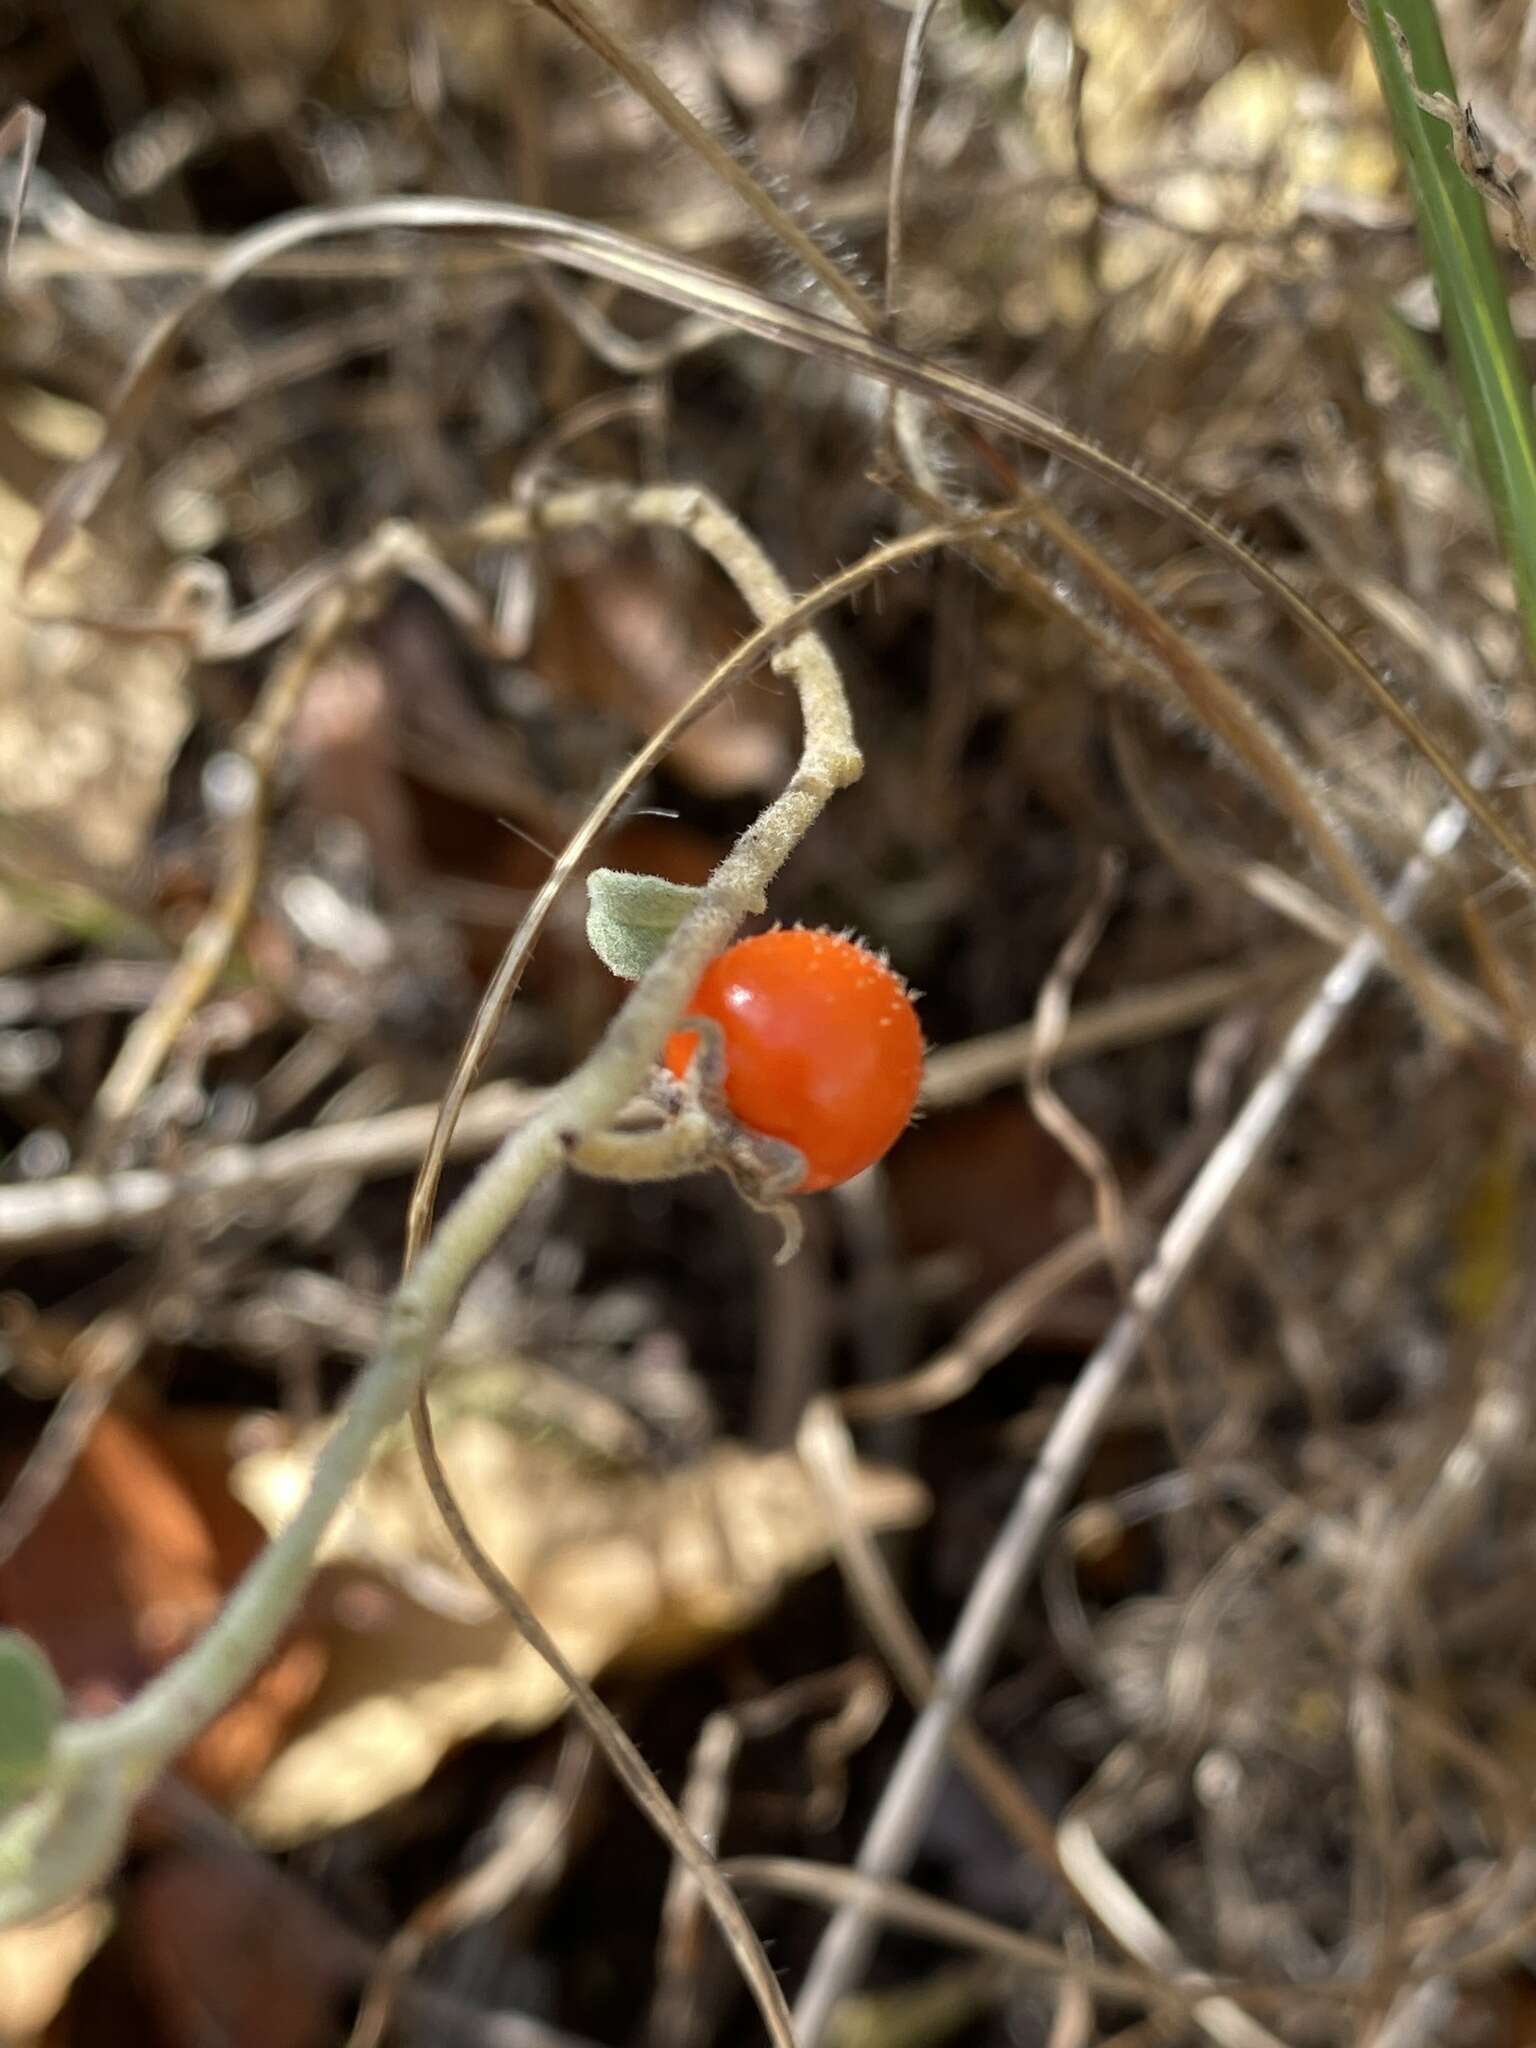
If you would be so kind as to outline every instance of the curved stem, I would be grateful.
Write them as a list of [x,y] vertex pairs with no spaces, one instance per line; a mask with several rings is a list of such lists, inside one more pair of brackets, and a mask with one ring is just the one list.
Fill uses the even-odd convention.
[[[765,905],[765,888],[837,790],[856,780],[863,768],[840,678],[821,641],[807,629],[810,611],[896,561],[950,536],[941,530],[881,549],[808,600],[795,603],[777,580],[764,603],[770,619],[710,680],[733,677],[774,650],[795,675],[805,724],[801,761],[785,788],[738,840],[656,961],[632,990],[597,1048],[504,1142],[441,1222],[394,1297],[380,1351],[359,1378],[312,1475],[310,1491],[289,1524],[259,1556],[201,1638],[127,1704],[108,1716],[66,1724],[57,1737],[55,1775],[46,1796],[0,1824],[0,1874],[13,1869],[15,1882],[0,1891],[0,1923],[44,1911],[59,1898],[48,1873],[58,1864],[50,1816],[71,1784],[113,1793],[120,1809],[246,1685],[272,1651],[303,1595],[321,1539],[386,1429],[404,1415],[470,1277],[540,1182],[609,1125],[639,1090],[710,958],[727,942],[744,915]],[[101,1827],[91,1854],[104,1866],[121,1842],[120,1830]]]

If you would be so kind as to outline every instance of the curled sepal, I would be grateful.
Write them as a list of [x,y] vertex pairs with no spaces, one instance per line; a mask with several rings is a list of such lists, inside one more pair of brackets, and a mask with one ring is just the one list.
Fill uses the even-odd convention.
[[776,1221],[783,1235],[773,1263],[780,1266],[792,1260],[803,1244],[804,1228],[800,1210],[787,1197],[803,1184],[806,1171],[805,1156],[790,1144],[738,1126],[720,1133],[724,1143],[719,1162],[746,1204]]
[[616,976],[637,981],[651,966],[675,930],[696,904],[702,892],[696,887],[674,883],[653,875],[601,868],[588,875],[587,937],[596,955]]
[[26,1636],[13,1629],[0,1629],[0,1802],[10,1802],[33,1788],[45,1775],[56,1731],[64,1715],[65,1703],[60,1685],[42,1650]]

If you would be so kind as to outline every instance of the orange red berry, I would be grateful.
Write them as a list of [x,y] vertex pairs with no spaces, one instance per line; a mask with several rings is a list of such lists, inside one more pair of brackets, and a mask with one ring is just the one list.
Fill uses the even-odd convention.
[[[686,1013],[713,1019],[722,1030],[725,1058],[724,1090],[728,1107],[741,1126],[793,1145],[805,1158],[807,1173],[797,1192],[813,1192],[848,1180],[888,1152],[913,1115],[922,1076],[923,1037],[914,1006],[902,980],[882,959],[854,940],[824,931],[788,927],[740,940],[707,967]],[[664,1062],[679,1079],[688,1072],[697,1051],[698,1033],[682,1030],[673,1034],[664,1050]]]

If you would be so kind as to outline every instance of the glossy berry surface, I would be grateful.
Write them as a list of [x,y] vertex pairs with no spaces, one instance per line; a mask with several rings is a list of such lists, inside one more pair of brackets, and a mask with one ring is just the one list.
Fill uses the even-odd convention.
[[[922,1076],[923,1040],[915,1009],[900,977],[858,942],[823,931],[781,929],[738,941],[709,965],[687,1012],[712,1019],[722,1028],[726,1062],[724,1089],[728,1106],[740,1125],[795,1146],[808,1162],[798,1193],[828,1188],[849,1179],[881,1157],[894,1144],[912,1116]],[[666,1043],[664,1062],[678,1078],[687,1073],[698,1045],[697,1034],[680,1030]]]

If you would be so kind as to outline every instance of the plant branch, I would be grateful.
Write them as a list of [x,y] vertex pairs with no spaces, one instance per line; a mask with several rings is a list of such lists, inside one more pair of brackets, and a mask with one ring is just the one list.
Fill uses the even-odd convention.
[[[400,1173],[420,1161],[440,1115],[439,1104],[421,1104],[284,1134],[259,1144],[234,1143],[212,1147],[176,1172],[141,1167],[104,1174],[78,1172],[43,1181],[0,1186],[0,1252],[8,1256],[102,1240],[150,1228],[172,1212],[199,1237],[214,1234],[228,1214],[325,1176],[361,1181]],[[1233,1004],[1277,997],[1311,968],[1318,950],[1310,944],[1271,957],[1201,970],[1112,995],[1073,1013],[1056,1054],[1057,1065],[1194,1028]],[[1025,1023],[932,1051],[928,1059],[919,1105],[928,1110],[953,1107],[1020,1080],[1029,1060],[1034,1025]],[[463,1159],[488,1152],[544,1101],[545,1090],[497,1080],[467,1094],[448,1145],[448,1158]]]
[[[632,990],[598,1047],[566,1080],[538,1099],[442,1221],[392,1299],[379,1351],[361,1373],[313,1473],[310,1492],[291,1521],[258,1558],[203,1635],[124,1707],[101,1718],[67,1722],[57,1738],[54,1775],[43,1795],[0,1822],[0,1871],[14,1881],[0,1889],[0,1924],[35,1916],[60,1902],[60,1872],[75,1886],[85,1862],[104,1872],[121,1846],[121,1822],[134,1798],[251,1678],[270,1653],[301,1599],[320,1539],[384,1433],[403,1416],[471,1275],[539,1182],[568,1162],[590,1134],[606,1132],[639,1091],[709,959],[726,944],[744,915],[764,908],[767,885],[835,792],[858,777],[861,762],[836,668],[806,630],[813,616],[891,568],[974,531],[992,530],[1018,514],[1006,509],[883,545],[757,629],[697,692],[685,716],[771,655],[800,649],[793,667],[806,729],[800,763],[787,786],[738,840],[650,970]],[[69,1856],[54,1852],[55,1821],[63,1817],[68,1793]],[[80,1814],[101,1820],[94,1835]]]

